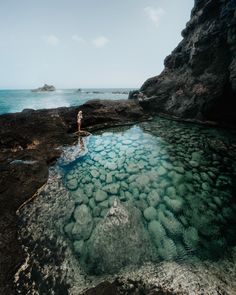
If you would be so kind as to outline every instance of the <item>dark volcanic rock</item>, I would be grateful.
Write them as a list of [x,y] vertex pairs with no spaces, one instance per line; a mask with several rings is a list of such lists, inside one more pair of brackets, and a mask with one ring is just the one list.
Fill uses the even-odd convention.
[[33,89],[32,92],[49,92],[54,91],[57,89],[52,85],[44,84],[44,86],[36,89]]
[[170,291],[166,290],[163,288],[155,286],[145,286],[142,282],[129,280],[129,281],[125,283],[116,279],[115,281],[111,283],[106,281],[101,283],[95,287],[88,290],[81,295],[124,295],[128,294],[133,295],[177,295],[177,293]]
[[165,67],[164,71],[158,76],[148,79],[142,86],[138,94],[135,92],[130,98],[137,97],[145,108],[156,112],[160,112],[175,116],[182,118],[189,118],[203,121],[207,120],[236,125],[236,118],[235,114],[236,106],[236,0],[195,0],[195,5],[192,11],[190,20],[181,34],[184,38],[172,53],[164,61]]
[[63,108],[44,110],[28,110],[24,112],[12,114],[8,114],[0,116],[0,223],[0,294],[15,294],[13,287],[13,277],[17,269],[23,261],[23,253],[17,238],[16,216],[15,212],[21,204],[34,195],[35,192],[47,181],[48,175],[48,165],[54,162],[60,155],[60,151],[59,147],[65,145],[71,145],[78,140],[78,136],[74,133],[77,127],[76,118],[78,110],[82,110],[84,118],[82,128],[91,131],[102,128],[118,125],[122,125],[139,121],[146,120],[148,117],[137,102],[125,100],[119,101],[107,101],[93,100],[79,107]]

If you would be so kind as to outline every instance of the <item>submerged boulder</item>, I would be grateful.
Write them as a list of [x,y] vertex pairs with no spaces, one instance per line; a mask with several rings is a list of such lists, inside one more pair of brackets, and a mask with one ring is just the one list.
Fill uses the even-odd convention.
[[80,205],[75,209],[74,214],[75,223],[73,228],[72,231],[72,235],[74,239],[79,240],[84,240],[88,239],[91,233],[93,226],[93,221],[90,209],[89,208],[89,207],[83,204],[84,205]]
[[86,267],[89,273],[97,274],[108,273],[114,273],[118,271],[124,266],[132,264],[138,264],[148,259],[152,254],[153,247],[149,238],[149,236],[142,223],[141,218],[141,212],[130,203],[126,204],[122,204],[116,199],[104,219],[97,226],[94,230],[87,244],[88,254],[86,261]]

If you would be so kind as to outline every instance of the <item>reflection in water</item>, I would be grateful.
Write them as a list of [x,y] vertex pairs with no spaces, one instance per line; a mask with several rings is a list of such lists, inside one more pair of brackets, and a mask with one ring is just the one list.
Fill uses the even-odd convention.
[[78,136],[78,140],[77,144],[64,150],[63,149],[62,156],[58,161],[58,164],[62,166],[71,163],[77,159],[81,159],[82,157],[86,155],[87,151],[85,143],[85,139],[81,136]]
[[[74,260],[67,270],[67,276],[72,275],[69,270],[73,268],[73,272],[99,275],[110,273],[116,273],[130,265],[141,265],[148,261],[155,263],[170,261],[176,261],[181,268],[182,263],[196,265],[200,261],[211,261],[211,264],[230,253],[236,243],[236,204],[235,199],[236,153],[236,138],[234,134],[227,134],[215,129],[207,129],[199,126],[182,124],[157,118],[153,122],[143,123],[131,128],[116,128],[90,136],[85,139],[79,138],[79,144],[66,149],[45,189],[31,206],[25,207],[21,217],[24,224],[21,229],[23,241],[33,253],[39,247],[50,249],[51,235],[54,242],[62,247],[64,255]],[[55,255],[55,245],[50,251]],[[86,283],[80,281],[81,286]]]

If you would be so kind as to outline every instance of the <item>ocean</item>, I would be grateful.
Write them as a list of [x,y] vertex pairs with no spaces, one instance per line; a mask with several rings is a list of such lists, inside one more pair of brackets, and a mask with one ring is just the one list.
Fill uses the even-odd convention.
[[82,105],[87,101],[93,99],[110,99],[114,100],[121,99],[128,99],[128,93],[133,89],[123,88],[110,88],[108,89],[82,89],[80,92],[76,89],[69,89],[57,90],[53,92],[33,92],[30,90],[0,90],[0,114],[20,112],[24,109],[45,109],[61,107],[66,107]]

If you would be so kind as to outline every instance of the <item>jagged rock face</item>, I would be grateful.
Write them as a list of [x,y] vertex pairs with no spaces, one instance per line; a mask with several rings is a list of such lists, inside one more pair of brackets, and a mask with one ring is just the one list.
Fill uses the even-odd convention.
[[236,118],[235,114],[236,104],[236,0],[195,0],[195,5],[192,11],[190,19],[182,33],[183,39],[173,52],[164,61],[165,69],[160,75],[149,79],[143,84],[138,93],[131,94],[131,98],[137,97],[140,101],[143,107],[157,112],[161,112],[182,118],[189,118],[201,120],[208,120],[226,123],[236,124]]

